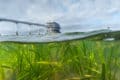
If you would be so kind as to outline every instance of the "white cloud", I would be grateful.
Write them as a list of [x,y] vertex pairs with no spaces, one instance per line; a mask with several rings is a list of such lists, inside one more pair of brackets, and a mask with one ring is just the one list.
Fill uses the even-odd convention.
[[18,19],[32,21],[42,23],[44,23],[48,21],[57,21],[61,23],[62,24],[66,24],[70,25],[75,24],[97,25],[102,24],[118,24],[120,23],[119,19],[120,13],[120,0],[0,0],[0,17],[4,17],[9,18]]

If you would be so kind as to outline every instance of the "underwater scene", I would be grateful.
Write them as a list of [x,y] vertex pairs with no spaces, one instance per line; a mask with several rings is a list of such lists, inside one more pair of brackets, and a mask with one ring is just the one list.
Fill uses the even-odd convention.
[[0,0],[0,80],[120,80],[120,19],[120,0]]
[[75,41],[58,42],[50,43],[40,43],[34,44],[16,43],[12,43],[6,42],[0,43],[0,80],[120,80],[120,45],[119,41],[114,42],[114,41],[109,42],[101,41],[80,40],[79,40]]
[[[111,27],[109,27],[101,29],[96,29],[88,31],[69,32],[65,32],[61,31],[61,25],[56,22],[49,22],[43,25],[43,24],[21,21],[17,20],[7,19],[0,18],[1,24],[4,22],[4,24],[8,24],[12,23],[12,25],[16,25],[16,29],[15,30],[11,29],[8,34],[7,30],[1,33],[0,38],[0,80],[120,80],[120,49],[120,30],[115,30]],[[27,31],[21,30],[20,30],[20,27],[25,27]],[[9,29],[9,26],[5,27]],[[45,29],[41,28],[41,26],[45,28]]]

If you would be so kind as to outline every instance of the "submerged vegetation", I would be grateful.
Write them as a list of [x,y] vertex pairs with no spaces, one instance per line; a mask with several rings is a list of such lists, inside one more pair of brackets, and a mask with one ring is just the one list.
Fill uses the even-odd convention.
[[119,78],[120,72],[120,43],[118,42],[102,42],[96,41],[98,42],[88,41],[70,41],[68,42],[54,43],[42,44],[44,43],[38,44],[29,44],[9,43],[0,43],[0,80],[120,80],[120,76]]

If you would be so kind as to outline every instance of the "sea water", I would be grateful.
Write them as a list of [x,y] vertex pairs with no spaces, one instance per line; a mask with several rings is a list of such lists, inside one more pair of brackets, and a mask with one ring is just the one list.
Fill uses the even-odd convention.
[[86,32],[80,32],[62,33],[58,34],[38,35],[26,35],[28,36],[22,35],[6,35],[0,36],[0,76],[1,80],[120,80],[120,76],[119,78],[120,72],[120,46],[119,39],[120,31],[114,31],[107,29],[103,29],[99,30]]
[[54,33],[39,35],[38,34],[34,35],[1,35],[0,38],[0,42],[16,42],[20,43],[18,42],[27,43],[38,43],[36,42],[41,43],[54,42],[58,42],[72,40],[80,40],[84,39],[99,40],[109,41],[113,40],[111,41],[115,40],[119,40],[120,38],[119,36],[120,32],[119,30],[112,30],[106,29],[103,29],[99,30],[84,32],[77,32],[61,33],[56,33],[56,34]]

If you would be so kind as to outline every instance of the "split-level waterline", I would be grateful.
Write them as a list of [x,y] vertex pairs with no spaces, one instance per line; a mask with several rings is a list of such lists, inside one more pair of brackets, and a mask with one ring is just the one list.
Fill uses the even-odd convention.
[[[55,42],[67,41],[72,40],[90,39],[91,40],[101,40],[110,41],[119,40],[120,38],[120,30],[111,30],[110,28],[98,30],[91,31],[85,32],[69,32],[64,33],[60,31],[61,27],[59,23],[55,22],[49,22],[45,24],[42,24],[30,22],[15,20],[8,19],[4,19],[0,18],[0,22],[6,22],[7,25],[7,22],[13,23],[17,25],[15,26],[18,27],[17,30],[16,30],[14,35],[12,34],[2,35],[1,33],[0,38],[0,42],[15,42],[30,43],[38,43],[36,42],[40,43]],[[28,31],[28,34],[24,34],[23,32],[22,36],[19,31],[19,27],[21,26],[17,26],[18,25],[20,24],[24,24],[30,26],[37,26],[38,28],[38,30],[36,31],[32,30],[34,31]],[[43,30],[45,30],[44,32],[40,32],[43,31],[39,29],[44,28]],[[32,32],[36,33],[37,34],[32,34]]]

